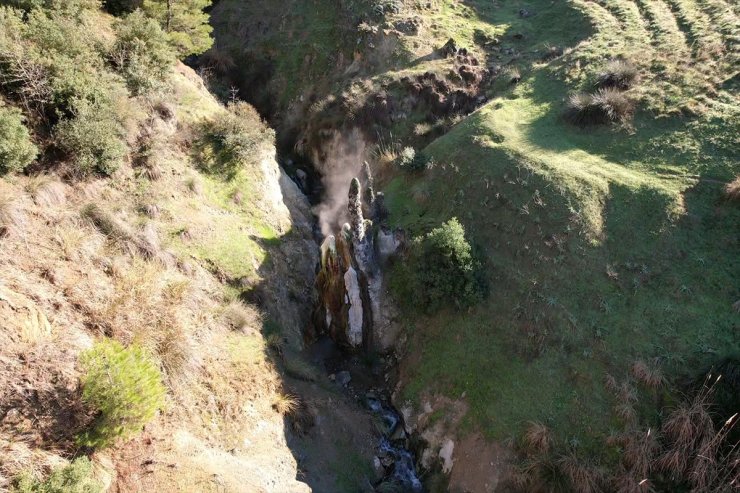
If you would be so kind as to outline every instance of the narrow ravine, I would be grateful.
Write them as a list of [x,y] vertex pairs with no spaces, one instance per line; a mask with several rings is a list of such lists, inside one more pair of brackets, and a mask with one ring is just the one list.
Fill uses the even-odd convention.
[[[417,470],[416,456],[410,449],[410,438],[401,415],[392,404],[391,392],[396,379],[396,358],[391,353],[383,355],[377,351],[380,325],[387,320],[385,300],[383,296],[383,261],[394,253],[399,244],[386,224],[387,214],[380,194],[376,194],[369,164],[363,163],[360,176],[351,179],[346,185],[348,201],[346,215],[340,212],[337,217],[349,217],[348,223],[341,224],[333,234],[324,235],[325,228],[317,228],[316,237],[320,244],[320,260],[316,285],[318,302],[313,315],[316,334],[309,334],[316,339],[307,350],[313,362],[324,369],[332,380],[371,415],[378,435],[373,466],[377,478],[373,485],[377,491],[399,491],[418,493],[425,491]],[[302,171],[295,174],[300,186],[318,209],[325,198],[324,190],[315,188],[321,180],[311,174]],[[295,164],[289,160],[288,166]]]

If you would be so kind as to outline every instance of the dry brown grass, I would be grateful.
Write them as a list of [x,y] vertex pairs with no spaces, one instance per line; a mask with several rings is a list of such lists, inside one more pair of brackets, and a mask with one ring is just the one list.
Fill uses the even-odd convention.
[[569,479],[573,489],[577,493],[593,493],[601,491],[600,483],[603,481],[603,473],[593,465],[576,456],[573,452],[559,458],[557,461],[558,466],[566,477]]
[[628,466],[631,473],[638,477],[643,478],[647,477],[651,470],[652,463],[655,455],[660,450],[660,444],[657,433],[650,428],[646,431],[636,431],[625,435],[622,441],[623,453],[623,462]]
[[740,202],[740,175],[738,175],[732,182],[728,183],[725,187],[725,196],[728,200],[736,203]]
[[223,312],[223,320],[234,330],[245,332],[250,331],[259,332],[262,326],[263,320],[263,315],[256,308],[248,306],[239,301],[233,301],[226,306]]
[[193,358],[193,349],[189,334],[189,322],[183,315],[190,286],[188,280],[173,274],[159,265],[135,258],[129,263],[122,261],[112,264],[113,288],[112,293],[104,299],[101,306],[97,306],[92,315],[95,325],[101,327],[106,334],[126,343],[136,340],[139,344],[152,350],[158,357],[169,379],[177,379],[182,377],[190,366]]
[[19,198],[13,193],[0,195],[0,238],[17,234],[21,234],[25,231],[27,223],[27,218],[25,213],[22,208]]
[[67,186],[63,183],[48,175],[39,175],[29,179],[26,185],[26,190],[31,196],[36,204],[42,207],[49,208],[62,206],[66,203],[67,195]]
[[553,442],[553,438],[551,430],[543,424],[538,422],[530,422],[528,425],[523,438],[523,442],[526,449],[529,453],[536,454],[547,454],[551,449]]
[[631,372],[635,379],[643,384],[647,387],[652,389],[656,389],[664,385],[665,381],[662,371],[658,365],[657,360],[654,360],[650,365],[642,360],[636,360],[631,367]]
[[273,408],[280,414],[284,416],[290,416],[295,414],[299,408],[300,402],[298,398],[291,394],[279,392],[275,396],[273,400]]

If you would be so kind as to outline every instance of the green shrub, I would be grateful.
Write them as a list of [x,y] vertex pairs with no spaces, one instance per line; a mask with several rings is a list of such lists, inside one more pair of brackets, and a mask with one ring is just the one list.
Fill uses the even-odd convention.
[[209,15],[203,10],[211,5],[210,0],[143,0],[143,10],[148,16],[156,20],[167,34],[170,41],[181,57],[200,54],[209,49],[213,43],[211,36],[212,28],[209,23]]
[[422,152],[417,152],[411,147],[407,147],[402,150],[398,160],[398,164],[400,168],[409,171],[419,171],[427,169],[430,167],[432,162],[428,155]]
[[120,438],[126,439],[138,431],[153,418],[157,410],[164,405],[165,390],[159,368],[143,349],[135,345],[125,348],[119,343],[109,338],[98,343],[82,355],[80,360],[83,371],[82,381],[84,402],[98,413],[93,428],[80,436],[79,440],[82,445],[93,447],[104,447],[110,445]]
[[105,174],[111,174],[117,169],[127,152],[124,129],[111,104],[80,102],[75,109],[74,116],[60,121],[55,130],[56,144],[74,158],[76,168],[80,173],[85,174],[95,171]]
[[146,17],[139,9],[115,23],[116,41],[113,49],[112,56],[114,63],[125,79],[130,90],[135,94],[144,93],[161,85],[169,75],[169,71],[175,59],[174,53],[170,47],[166,35],[155,21]]
[[46,480],[42,481],[29,474],[23,474],[14,481],[12,492],[17,493],[99,493],[103,491],[103,487],[93,476],[93,467],[88,457],[79,457],[68,465],[54,470]]
[[237,102],[229,105],[228,112],[223,112],[211,120],[205,121],[200,129],[201,136],[195,144],[195,149],[202,166],[209,172],[225,174],[230,176],[236,173],[239,168],[254,161],[258,156],[258,151],[263,144],[274,142],[274,131],[262,123],[258,114],[254,108],[244,102]]
[[0,7],[0,83],[9,95],[34,111],[51,126],[56,145],[73,157],[81,173],[95,171],[110,173],[115,169],[127,151],[122,121],[117,109],[128,94],[121,78],[107,67],[104,55],[106,42],[87,3],[64,0],[58,0],[48,9],[33,9],[25,19],[20,11]]
[[407,301],[423,307],[430,311],[436,310],[451,303],[458,307],[470,306],[481,300],[485,293],[485,285],[482,275],[481,264],[474,254],[471,245],[466,241],[464,227],[454,218],[424,236],[415,239],[412,244],[409,261],[403,269],[401,282],[396,284],[397,293]]
[[35,159],[38,153],[38,150],[31,140],[29,132],[23,123],[23,118],[21,112],[17,109],[4,106],[0,100],[0,174],[7,172],[16,172],[21,171]]

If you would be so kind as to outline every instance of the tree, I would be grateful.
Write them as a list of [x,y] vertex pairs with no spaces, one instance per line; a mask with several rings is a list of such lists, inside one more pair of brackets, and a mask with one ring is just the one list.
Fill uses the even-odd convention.
[[413,292],[411,296],[415,302],[431,311],[435,310],[448,303],[461,307],[472,305],[481,299],[485,293],[485,283],[482,277],[481,266],[465,236],[464,228],[455,217],[422,237],[415,239],[412,246],[410,266],[413,278],[412,285]]
[[166,35],[161,29],[157,22],[145,16],[139,9],[117,21],[115,25],[116,41],[111,56],[117,68],[126,79],[129,89],[135,94],[141,94],[160,85],[168,76],[174,60],[174,56]]
[[203,10],[211,4],[210,0],[144,0],[143,7],[146,14],[156,20],[167,34],[171,43],[176,49],[181,57],[203,53],[212,46],[213,42],[211,36],[212,28],[209,23],[209,15]]

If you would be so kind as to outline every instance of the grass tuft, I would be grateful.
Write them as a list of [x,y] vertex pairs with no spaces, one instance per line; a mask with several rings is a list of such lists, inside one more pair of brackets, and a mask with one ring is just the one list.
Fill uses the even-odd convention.
[[607,64],[602,71],[597,74],[595,84],[596,88],[601,89],[611,88],[621,90],[629,89],[638,80],[639,72],[637,68],[630,61],[622,59],[612,59]]
[[277,393],[273,401],[273,408],[280,414],[284,416],[290,416],[296,413],[300,405],[299,399],[294,395],[286,393]]
[[627,121],[634,111],[634,104],[630,98],[622,92],[613,88],[603,88],[592,94],[578,93],[571,96],[568,101],[566,111],[566,119],[572,124],[583,127]]
[[239,301],[233,301],[224,309],[223,316],[224,321],[234,330],[246,332],[250,329],[259,330],[263,322],[263,316],[259,311]]
[[524,445],[528,452],[535,454],[546,454],[550,451],[553,441],[552,431],[542,423],[536,422],[530,422],[523,437]]

